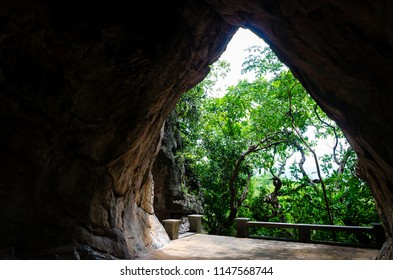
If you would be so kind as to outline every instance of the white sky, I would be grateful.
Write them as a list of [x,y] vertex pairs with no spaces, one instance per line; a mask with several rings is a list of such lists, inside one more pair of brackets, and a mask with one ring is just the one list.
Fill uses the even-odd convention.
[[252,46],[261,46],[265,47],[267,45],[263,40],[247,29],[240,28],[228,44],[225,52],[221,55],[220,60],[225,60],[229,62],[231,66],[231,71],[227,74],[226,78],[218,81],[214,90],[218,91],[213,95],[221,96],[227,87],[232,85],[236,85],[239,80],[247,78],[249,81],[254,79],[253,73],[241,74],[242,64],[248,54],[245,50]]
[[[251,81],[255,78],[253,73],[241,74],[242,64],[248,54],[245,50],[252,46],[260,46],[264,47],[268,45],[263,40],[247,29],[240,28],[234,36],[227,46],[226,51],[221,55],[220,60],[227,60],[230,64],[230,70],[225,78],[218,80],[212,94],[218,97],[224,95],[227,86],[236,85],[240,79],[247,79]],[[329,139],[319,142],[316,151],[317,155],[321,156],[326,153],[332,153],[332,148],[334,144],[333,139]],[[307,156],[304,166],[305,169],[309,174],[311,178],[316,178],[316,170],[313,158]],[[296,160],[299,160],[300,156],[295,156]],[[307,136],[312,138],[312,134]]]

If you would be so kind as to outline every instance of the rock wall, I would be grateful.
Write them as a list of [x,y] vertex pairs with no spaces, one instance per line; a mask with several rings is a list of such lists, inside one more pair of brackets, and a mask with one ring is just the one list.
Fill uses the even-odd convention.
[[203,212],[201,197],[193,192],[186,178],[186,170],[185,163],[179,158],[178,153],[182,147],[182,141],[176,127],[177,123],[176,111],[172,111],[165,123],[163,136],[160,150],[153,164],[152,172],[154,183],[154,212],[159,221],[170,218],[181,219],[185,221],[180,227],[181,231],[186,231],[189,227],[187,215],[192,214],[202,214]]
[[227,24],[209,5],[194,1],[114,1],[105,4],[95,1],[54,1],[8,0],[0,2],[1,33],[0,38],[0,107],[0,146],[2,158],[0,165],[0,221],[0,249],[4,252],[14,252],[10,258],[130,258],[167,243],[169,239],[160,223],[154,215],[151,165],[159,149],[162,125],[182,93],[202,80],[208,71],[208,65],[219,57],[236,28]]
[[392,258],[393,208],[393,150],[391,146],[393,117],[391,113],[393,84],[393,4],[386,0],[347,1],[329,0],[240,0],[112,1],[105,4],[95,1],[4,0],[0,2],[0,152],[2,159],[0,166],[0,256],[14,258],[130,258],[168,242],[168,238],[154,214],[151,167],[159,146],[162,125],[181,94],[201,80],[208,73],[208,65],[218,58],[238,26],[248,27],[269,43],[281,59],[289,66],[319,104],[342,128],[359,156],[359,172],[371,185],[388,237],[379,258]]

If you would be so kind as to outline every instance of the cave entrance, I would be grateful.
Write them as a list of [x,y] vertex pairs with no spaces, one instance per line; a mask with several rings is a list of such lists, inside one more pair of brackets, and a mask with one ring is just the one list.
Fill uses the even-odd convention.
[[[356,155],[338,126],[327,117],[286,66],[281,63],[265,42],[248,30],[240,29],[234,36],[219,60],[212,65],[210,73],[203,82],[184,94],[174,111],[166,122],[162,148],[153,169],[155,184],[155,200],[154,207],[158,218],[181,218],[193,213],[204,213],[206,232],[213,234],[235,235],[234,219],[239,216],[261,221],[312,224],[331,224],[353,226],[368,226],[380,220],[368,185],[356,176]],[[329,232],[314,232],[314,239],[351,243],[362,242],[372,242],[372,237],[364,234],[336,234]],[[258,228],[254,234],[275,237],[290,238],[297,234],[291,228],[281,231]]]

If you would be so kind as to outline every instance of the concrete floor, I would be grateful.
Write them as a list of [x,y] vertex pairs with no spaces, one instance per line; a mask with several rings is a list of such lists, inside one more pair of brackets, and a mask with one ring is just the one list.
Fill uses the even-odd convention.
[[317,244],[310,244],[256,239],[198,234],[194,234],[186,237],[171,241],[168,245],[140,257],[140,259],[151,260],[199,260],[203,259],[208,260],[258,260],[262,259],[285,260],[370,260],[376,257],[379,250]]

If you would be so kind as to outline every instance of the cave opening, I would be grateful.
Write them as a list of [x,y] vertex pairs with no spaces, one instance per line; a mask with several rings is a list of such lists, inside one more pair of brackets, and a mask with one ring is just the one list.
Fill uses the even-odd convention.
[[205,77],[211,64],[219,57],[238,27],[248,28],[263,38],[286,64],[326,114],[341,127],[358,156],[358,173],[370,186],[388,238],[378,258],[392,258],[393,206],[393,153],[390,143],[393,136],[391,107],[393,103],[393,86],[390,78],[393,74],[392,37],[392,4],[386,1],[341,2],[333,1],[192,1],[171,1],[155,5],[151,2],[116,5],[75,5],[76,1],[50,1],[16,0],[0,2],[1,35],[0,46],[0,146],[2,158],[0,165],[0,221],[0,253],[7,258],[55,258],[128,259],[167,244],[169,240],[153,209],[153,187],[152,164],[159,150],[162,126],[183,92],[193,87]]
[[[342,131],[320,109],[304,89],[291,92],[292,104],[288,103],[289,98],[284,91],[300,85],[289,70],[275,56],[264,41],[248,30],[240,28],[228,44],[226,50],[211,67],[211,73],[193,89],[184,94],[166,122],[162,147],[153,166],[153,178],[155,183],[154,204],[155,213],[160,221],[169,218],[181,219],[183,223],[180,228],[181,234],[187,230],[187,215],[195,213],[205,213],[206,232],[212,234],[235,235],[234,217],[239,216],[263,221],[310,224],[331,224],[351,226],[369,226],[380,221],[368,184],[356,176],[356,155]],[[373,242],[373,236],[362,234],[346,234],[318,233],[317,238],[329,241],[340,239],[343,243]],[[289,238],[295,234],[290,230],[284,231],[260,230],[259,234]],[[279,189],[275,188],[274,178],[281,183]],[[216,174],[216,180],[211,180],[210,174]],[[222,201],[218,206],[213,206],[215,201]],[[280,147],[284,141],[288,145],[284,148]],[[276,135],[286,132],[283,138]],[[233,200],[239,204],[232,207]],[[279,99],[276,103],[269,98]],[[270,131],[265,127],[274,127]]]

